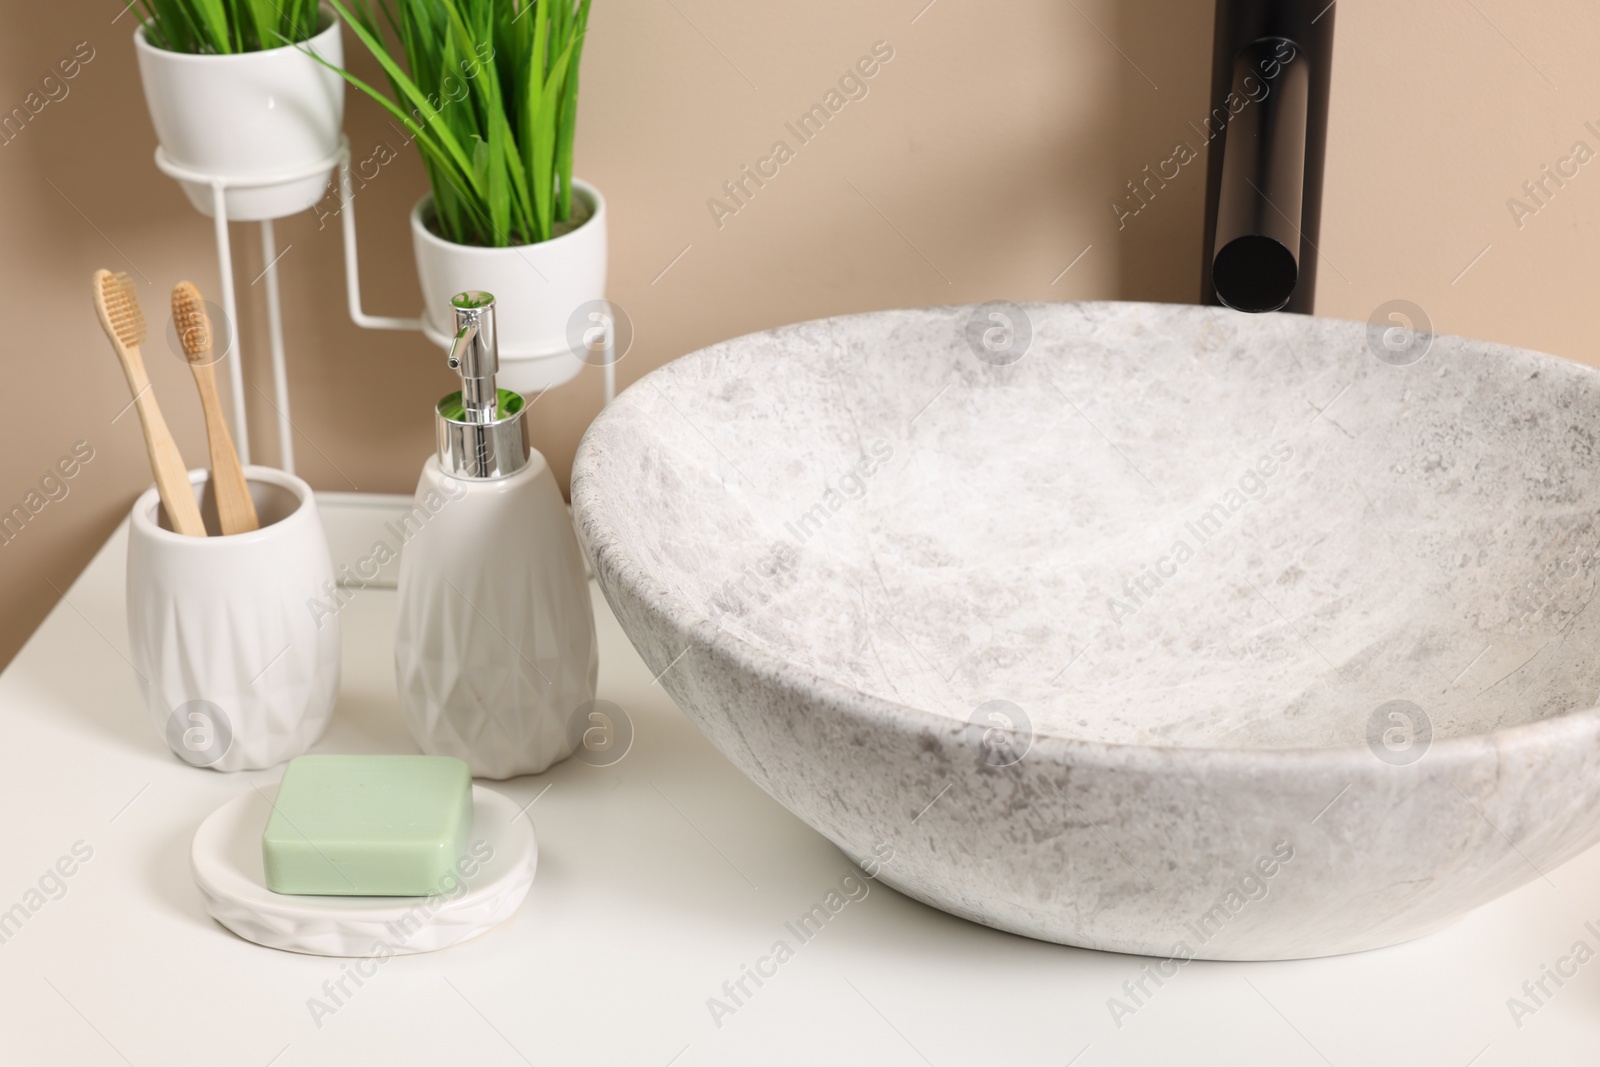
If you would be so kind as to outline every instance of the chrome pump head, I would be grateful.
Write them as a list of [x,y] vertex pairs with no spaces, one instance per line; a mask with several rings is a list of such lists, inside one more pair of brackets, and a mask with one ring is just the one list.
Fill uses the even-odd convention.
[[496,479],[515,473],[527,464],[530,454],[525,425],[523,397],[513,391],[497,389],[498,354],[493,295],[479,291],[466,291],[451,297],[455,331],[447,362],[462,378],[462,389],[441,399],[436,408],[437,454],[442,469],[452,476],[477,479]]

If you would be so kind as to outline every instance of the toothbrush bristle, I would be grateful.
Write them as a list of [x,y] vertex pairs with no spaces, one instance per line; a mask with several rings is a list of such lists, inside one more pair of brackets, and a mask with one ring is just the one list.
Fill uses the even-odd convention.
[[181,282],[173,289],[172,310],[177,334],[185,356],[191,360],[205,359],[212,349],[211,326],[204,302],[199,291],[192,283]]
[[135,285],[126,273],[101,271],[99,277],[101,299],[107,319],[118,339],[124,346],[133,347],[142,344],[146,336],[146,325],[137,297]]

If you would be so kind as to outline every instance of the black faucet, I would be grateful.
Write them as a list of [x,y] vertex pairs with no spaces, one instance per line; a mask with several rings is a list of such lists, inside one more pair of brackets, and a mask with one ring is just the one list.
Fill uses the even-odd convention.
[[1335,7],[1333,0],[1217,0],[1208,132],[1217,131],[1210,144],[1202,290],[1202,303],[1255,312],[1283,310],[1311,314],[1315,287]]

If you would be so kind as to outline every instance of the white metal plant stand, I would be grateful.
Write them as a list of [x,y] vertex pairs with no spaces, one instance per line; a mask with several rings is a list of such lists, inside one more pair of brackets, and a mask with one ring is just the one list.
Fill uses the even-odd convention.
[[[359,262],[348,136],[342,135],[335,153],[312,164],[268,178],[241,178],[203,172],[173,162],[159,146],[155,152],[155,164],[164,174],[177,180],[209,186],[212,193],[212,213],[222,291],[222,305],[228,329],[225,357],[231,357],[230,380],[235,442],[242,462],[251,463],[251,447],[238,326],[238,305],[232,263],[225,192],[233,188],[260,188],[289,184],[337,168],[348,308],[352,322],[365,329],[416,331],[431,336],[422,317],[406,318],[368,314],[363,310],[360,289]],[[272,401],[277,417],[281,469],[294,473],[294,445],[277,266],[278,254],[273,219],[261,219],[263,273],[257,280],[264,280],[274,396]],[[615,392],[615,360],[609,356],[613,340],[608,333],[603,363],[605,400],[608,404]]]
[[424,331],[423,318],[406,318],[371,315],[363,312],[360,292],[358,248],[354,211],[354,196],[350,173],[350,156],[347,137],[341,144],[338,164],[339,174],[340,210],[344,248],[346,283],[349,314],[355,324],[366,329]]
[[[228,330],[226,356],[231,357],[230,378],[235,439],[242,463],[251,463],[251,444],[246,406],[244,378],[239,338],[237,300],[232,263],[225,192],[231,188],[262,188],[293,183],[327,171],[349,159],[347,138],[341,135],[339,147],[332,155],[312,164],[268,178],[243,178],[202,172],[173,162],[159,146],[155,152],[155,165],[165,174],[177,180],[203,184],[212,190],[212,211],[224,309]],[[284,471],[294,473],[294,445],[283,335],[274,219],[261,220],[263,271],[260,280],[265,280],[269,338],[279,439],[279,464]]]

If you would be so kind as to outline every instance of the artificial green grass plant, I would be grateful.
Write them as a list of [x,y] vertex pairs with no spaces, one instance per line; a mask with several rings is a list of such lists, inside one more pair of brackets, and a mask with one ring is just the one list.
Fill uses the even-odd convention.
[[328,0],[383,67],[395,97],[394,101],[344,70],[341,75],[404,124],[420,151],[433,188],[434,227],[444,239],[460,244],[500,247],[536,243],[561,234],[574,220],[572,165],[580,61],[591,0],[376,0],[405,57],[404,69],[383,37],[371,0]]
[[319,12],[317,0],[126,0],[127,6],[134,9],[143,26],[146,40],[155,47],[171,51],[198,54],[230,54],[266,50],[303,42],[318,33]]

